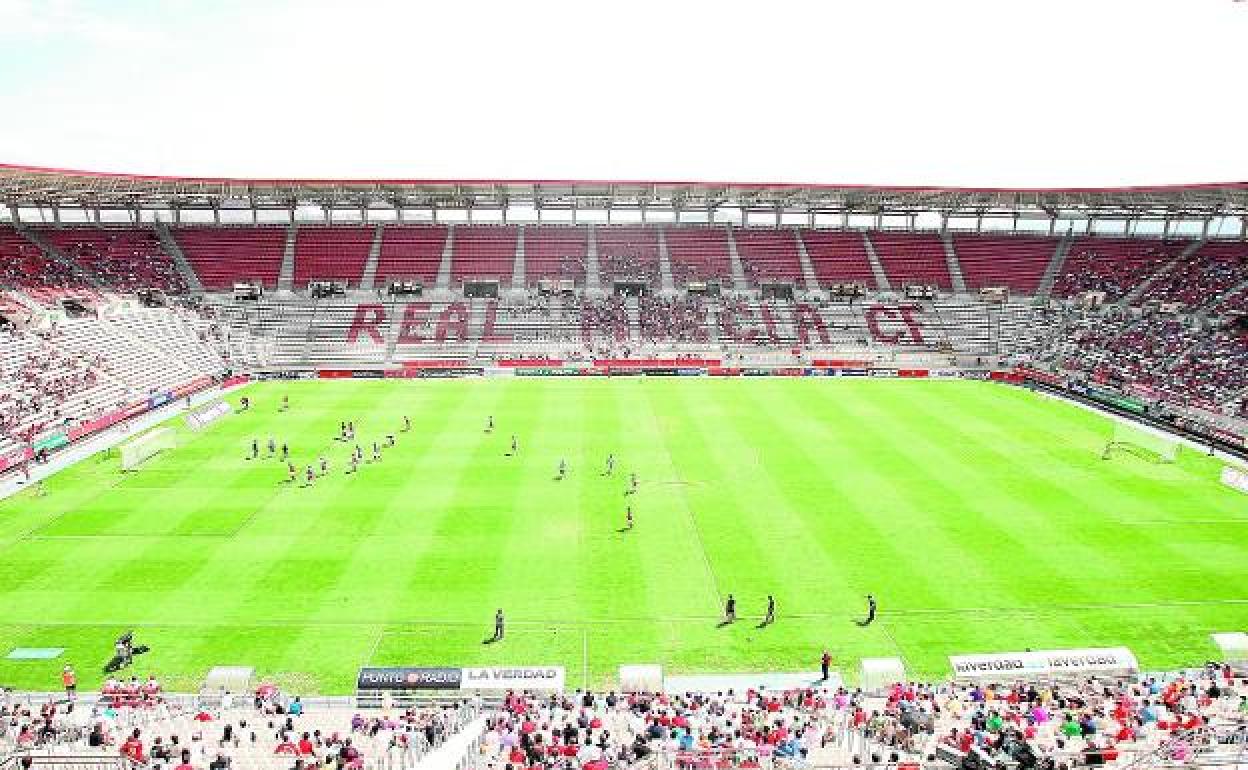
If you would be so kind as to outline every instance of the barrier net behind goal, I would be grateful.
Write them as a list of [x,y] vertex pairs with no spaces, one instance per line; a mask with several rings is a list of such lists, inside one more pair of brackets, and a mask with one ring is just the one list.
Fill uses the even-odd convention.
[[174,430],[167,428],[156,428],[119,446],[119,452],[121,459],[121,470],[130,471],[134,470],[144,462],[160,452],[174,447]]
[[1114,421],[1113,435],[1107,444],[1103,456],[1107,460],[1113,452],[1117,451],[1135,455],[1152,462],[1172,463],[1176,460],[1180,443],[1177,439],[1166,434],[1118,421]]

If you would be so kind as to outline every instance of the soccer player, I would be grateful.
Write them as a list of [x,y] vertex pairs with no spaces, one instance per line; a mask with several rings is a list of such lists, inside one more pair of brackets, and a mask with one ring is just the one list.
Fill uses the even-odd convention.
[[355,429],[353,421],[348,421],[347,425],[348,431],[348,440],[355,440]]
[[295,482],[297,476],[297,472],[294,464],[288,461],[288,482],[291,483]]
[[514,455],[518,454],[518,444],[517,437],[512,433],[511,440],[511,450],[510,454]]
[[730,593],[727,598],[725,604],[724,618],[723,623],[728,625],[736,621],[736,601],[734,596]]
[[491,433],[494,428],[494,423],[492,415],[489,415],[487,419],[487,425],[485,429],[485,433]]
[[287,411],[289,408],[289,399],[288,395],[283,395],[279,411]]
[[354,451],[351,455],[349,462],[349,466],[345,473],[351,474],[358,471],[358,459]]
[[877,612],[877,603],[873,595],[867,595],[866,597],[868,605],[868,609],[866,618],[856,623],[860,626],[863,627],[869,626],[875,619]]
[[491,640],[493,642],[501,641],[504,637],[505,629],[505,620],[503,610],[500,608],[496,610],[494,622],[494,634]]
[[394,447],[396,442],[394,434],[387,434],[387,440],[386,447]]
[[379,444],[374,440],[372,450],[372,458],[373,462],[379,462],[381,459],[381,449]]
[[634,526],[634,516],[630,506],[626,506],[626,523],[625,530],[632,530]]
[[832,657],[829,651],[826,648],[822,653],[820,662],[822,677],[820,681],[829,681],[830,665],[832,661]]
[[268,452],[270,456],[274,455],[276,451],[276,443],[273,437],[271,435],[268,440]]
[[608,457],[606,461],[606,466],[605,475],[612,475],[614,467],[614,457],[613,453],[609,453]]
[[340,423],[340,430],[338,440],[345,441],[347,440],[347,432],[346,421]]
[[327,465],[327,460],[323,455],[319,457],[320,471],[320,475],[325,476],[327,473],[328,466]]
[[562,480],[566,477],[567,469],[567,465],[565,460],[561,458],[558,469],[558,480]]
[[289,460],[289,451],[288,446],[284,441],[281,446],[282,458],[284,460]]
[[248,459],[258,459],[259,453],[259,447],[258,440],[253,438],[251,446],[251,457]]
[[411,430],[411,425],[410,420],[408,416],[404,415],[403,420],[403,432],[407,432]]
[[636,473],[632,472],[630,475],[630,488],[625,494],[636,494],[638,487],[638,478]]
[[313,486],[315,475],[312,465],[307,465],[305,471],[305,486]]
[[775,622],[775,601],[773,595],[768,595],[767,600],[767,607],[765,616],[762,625],[766,626]]

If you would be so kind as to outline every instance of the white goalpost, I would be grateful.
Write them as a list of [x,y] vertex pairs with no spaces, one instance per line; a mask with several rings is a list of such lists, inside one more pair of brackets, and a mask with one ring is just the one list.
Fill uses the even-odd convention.
[[1115,419],[1113,433],[1102,454],[1102,459],[1110,459],[1113,452],[1120,451],[1135,455],[1152,462],[1165,463],[1175,463],[1179,450],[1180,440],[1163,432],[1150,429]]
[[134,470],[144,462],[161,451],[174,448],[174,431],[169,428],[156,428],[133,439],[119,446],[119,451],[121,459],[121,470],[130,471]]

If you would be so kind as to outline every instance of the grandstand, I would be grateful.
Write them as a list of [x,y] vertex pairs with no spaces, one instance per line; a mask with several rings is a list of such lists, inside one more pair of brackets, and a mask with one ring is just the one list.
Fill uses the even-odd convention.
[[[1248,454],[1248,187],[1013,192],[872,188],[873,213],[861,209],[862,188],[668,184],[402,182],[322,183],[135,178],[5,167],[0,173],[0,341],[0,483],[0,541],[17,567],[0,585],[12,621],[0,620],[7,648],[64,647],[80,658],[133,622],[153,638],[152,666],[182,694],[145,693],[86,671],[89,713],[0,702],[0,747],[92,764],[116,756],[136,728],[143,750],[187,745],[196,768],[225,753],[239,770],[281,769],[338,755],[356,770],[412,769],[444,750],[455,767],[533,767],[560,758],[580,768],[891,765],[970,754],[967,738],[999,718],[1052,757],[1138,766],[1183,752],[1222,756],[1246,688],[1220,668],[1140,680],[1138,670],[1063,680],[1052,698],[1002,675],[989,706],[983,685],[888,683],[867,688],[867,663],[886,656],[918,680],[948,681],[958,653],[1053,647],[1057,661],[1108,656],[1099,645],[1128,644],[1152,668],[1181,669],[1210,659],[1209,633],[1244,624],[1240,495],[1217,481],[1221,459]],[[355,669],[368,665],[504,677],[549,662],[574,695],[447,689],[402,703],[361,690]],[[175,417],[187,399],[220,399],[233,408],[218,424],[196,432],[166,421],[180,441],[123,477],[108,454],[51,475],[89,442],[116,447],[130,428]],[[208,668],[254,652],[257,668],[291,692],[357,700],[304,699],[308,713],[292,714],[293,694],[234,701],[202,686]],[[1187,441],[1164,468],[1130,455],[1101,460],[1110,412]],[[719,600],[737,585],[783,598],[781,623],[716,626]],[[410,418],[411,431],[367,463],[368,487],[349,487],[339,423],[360,422],[363,449]],[[271,435],[290,444],[317,498],[246,452]],[[670,694],[622,693],[621,665],[652,660],[667,670]],[[858,629],[844,610],[868,589],[888,594],[886,625]],[[2,661],[0,681],[49,690],[56,665]],[[482,644],[479,625],[499,602],[518,617],[505,645]],[[622,494],[600,463],[613,452],[641,468],[641,492]],[[20,215],[32,181],[65,213],[53,223]],[[495,451],[484,417],[525,435],[516,456]],[[623,506],[638,507],[638,545],[619,549]],[[133,211],[121,181],[151,208],[125,222],[101,214]],[[838,659],[830,680],[813,678],[825,643]],[[1117,232],[1102,225],[1126,209],[1140,216]],[[342,284],[342,294],[312,296],[317,282]],[[566,458],[574,478],[556,483],[549,475]],[[273,409],[279,393],[297,402],[290,416]],[[782,669],[799,678],[754,691]],[[1207,212],[1216,208],[1229,225],[1211,232]],[[20,479],[32,470],[43,496]],[[326,455],[332,473],[310,471]]]

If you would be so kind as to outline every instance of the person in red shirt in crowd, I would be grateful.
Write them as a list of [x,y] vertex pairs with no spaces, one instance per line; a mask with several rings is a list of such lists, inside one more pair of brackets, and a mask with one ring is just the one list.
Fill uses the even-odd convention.
[[120,749],[121,755],[126,757],[132,761],[140,764],[146,761],[143,752],[143,746],[140,736],[140,731],[137,727],[122,745]]

